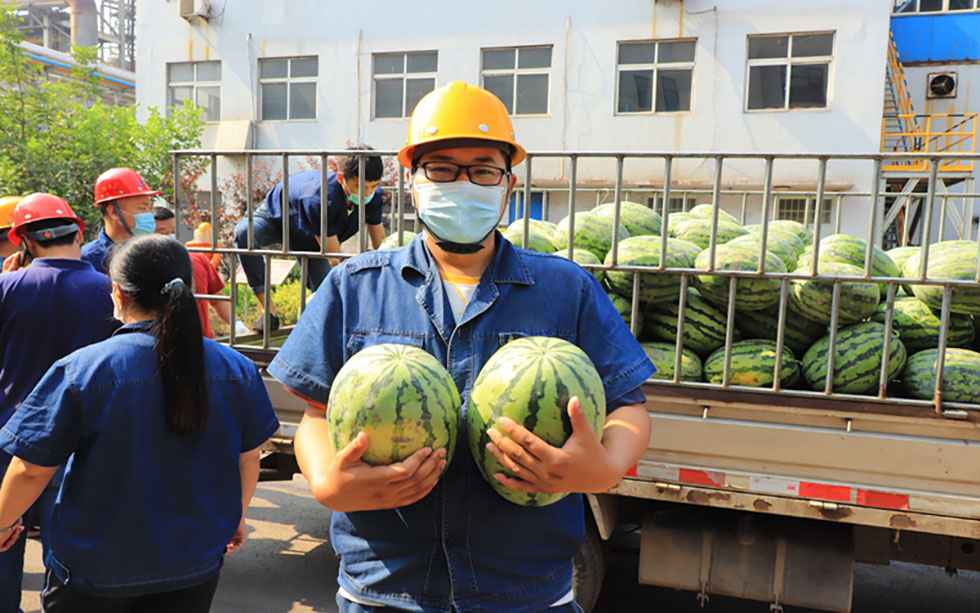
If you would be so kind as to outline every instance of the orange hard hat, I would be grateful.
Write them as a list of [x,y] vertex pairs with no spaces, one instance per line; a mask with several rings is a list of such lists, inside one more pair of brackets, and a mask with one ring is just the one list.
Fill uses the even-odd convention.
[[13,210],[22,198],[18,196],[8,196],[0,198],[0,234],[4,230],[9,229],[12,224],[12,218]]
[[416,149],[430,150],[428,145],[463,146],[492,146],[507,150],[512,166],[519,164],[526,156],[525,150],[516,142],[510,117],[503,103],[493,94],[485,89],[456,80],[445,86],[435,89],[422,98],[415,107],[411,118],[406,145],[399,151],[398,160],[403,167],[411,168],[418,157]]
[[67,224],[63,228],[52,228],[37,231],[39,236],[27,236],[34,240],[52,239],[75,231],[82,232],[85,227],[83,220],[76,215],[66,201],[55,195],[46,193],[34,193],[25,197],[18,203],[13,212],[12,225],[8,238],[16,246],[20,245],[22,236],[26,231],[24,226],[40,221],[54,219],[64,219],[72,224]]
[[151,190],[141,176],[134,170],[130,168],[112,168],[102,173],[95,182],[95,205],[99,206],[123,198],[142,195],[151,196],[160,194],[163,192]]

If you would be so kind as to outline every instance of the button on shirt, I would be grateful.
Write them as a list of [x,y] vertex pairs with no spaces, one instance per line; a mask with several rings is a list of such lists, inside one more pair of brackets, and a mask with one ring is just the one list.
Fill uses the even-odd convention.
[[121,327],[112,338],[79,350],[56,362],[0,433],[0,448],[28,462],[47,467],[68,463],[51,524],[51,548],[45,563],[63,582],[81,592],[102,596],[128,596],[179,589],[204,582],[219,571],[225,547],[239,525],[242,511],[239,455],[260,445],[279,428],[268,395],[254,364],[241,354],[203,338],[209,409],[207,430],[200,434],[178,435],[167,422],[163,388],[149,322],[137,322]]
[[108,236],[103,227],[95,239],[83,245],[81,249],[81,260],[89,262],[96,271],[105,274],[107,269],[107,255],[116,243]]
[[[418,346],[435,356],[450,372],[462,397],[464,418],[472,385],[481,368],[499,347],[515,337],[542,335],[563,338],[583,348],[601,375],[607,399],[635,398],[641,385],[655,370],[593,276],[566,259],[516,249],[497,232],[495,255],[460,317],[453,317],[441,277],[420,235],[405,248],[361,254],[332,270],[269,368],[269,372],[297,394],[326,405],[332,380],[345,361],[363,347],[388,342]],[[458,445],[446,473],[427,497],[400,509],[332,514],[331,541],[341,559],[339,585],[357,598],[403,609],[431,611],[543,611],[571,590],[571,562],[584,537],[583,500],[577,493],[545,507],[524,507],[505,501],[484,481],[465,442]]]
[[[289,176],[289,206],[290,234],[299,233],[315,238],[320,236],[321,194],[321,172],[316,170],[297,173]],[[330,172],[327,176],[328,205],[327,236],[337,236],[339,241],[343,242],[357,233],[359,225],[357,204],[348,210],[346,197],[336,173]],[[267,195],[264,206],[270,219],[282,220],[282,197],[283,183],[278,183]],[[382,224],[382,190],[378,188],[370,202],[365,205],[365,223],[375,225]]]

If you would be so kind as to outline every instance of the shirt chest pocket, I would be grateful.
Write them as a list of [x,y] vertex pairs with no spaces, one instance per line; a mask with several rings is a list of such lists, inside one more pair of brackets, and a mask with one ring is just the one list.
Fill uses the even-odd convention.
[[557,338],[575,343],[575,336],[574,332],[565,330],[545,330],[534,329],[532,330],[515,330],[500,332],[497,335],[499,348],[505,345],[510,341],[522,338],[537,336],[543,336]]
[[354,330],[349,333],[349,337],[345,347],[345,361],[364,348],[381,344],[397,344],[406,345],[418,348],[424,348],[425,335],[397,331],[359,330]]

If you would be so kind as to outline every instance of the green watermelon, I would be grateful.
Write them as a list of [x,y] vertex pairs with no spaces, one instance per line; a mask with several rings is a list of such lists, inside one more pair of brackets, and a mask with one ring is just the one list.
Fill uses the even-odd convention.
[[[609,293],[608,295],[613,305],[628,327],[631,325],[631,316],[632,308],[631,300],[618,295],[614,293]],[[643,304],[641,303],[638,311],[637,324],[636,330],[642,330],[643,322]]]
[[482,368],[473,386],[466,416],[470,449],[483,476],[493,489],[508,501],[525,506],[542,506],[559,501],[566,494],[526,493],[507,488],[494,478],[494,474],[503,473],[513,476],[485,448],[491,440],[486,432],[491,426],[504,433],[497,423],[499,417],[509,417],[549,444],[560,448],[572,433],[571,422],[567,412],[569,398],[576,396],[597,437],[601,438],[605,419],[605,394],[601,379],[593,364],[582,350],[567,341],[548,337],[526,337],[511,341],[498,350]]
[[[961,348],[946,348],[943,369],[942,401],[957,402],[980,404],[980,353]],[[908,360],[902,375],[902,384],[912,397],[927,400],[933,399],[935,391],[939,352],[938,347],[914,353]]]
[[[916,298],[909,296],[899,296],[895,298],[892,327],[899,335],[908,352],[913,353],[926,349],[938,347],[941,319],[930,308]],[[974,327],[972,319],[969,315],[950,313],[947,340],[948,347],[966,347],[972,342],[974,335]],[[884,323],[886,314],[887,303],[882,302],[871,316],[872,321]]]
[[[688,211],[690,214],[703,219],[712,219],[715,207],[708,203],[707,203],[697,205]],[[740,219],[722,209],[718,209],[718,217],[719,221],[725,220],[724,221],[737,225],[741,225]]]
[[[797,258],[799,254],[796,249],[796,245],[802,246],[798,238],[792,235],[795,245],[777,235],[767,237],[766,250],[777,256],[784,264],[787,270],[794,266]],[[761,249],[761,234],[748,234],[734,238],[726,244],[742,245],[741,244],[749,245],[758,253]]]
[[[554,253],[556,249],[552,241],[552,231],[536,224],[529,224],[528,231],[528,240],[526,249],[530,251],[541,253]],[[512,222],[501,234],[517,247],[522,247],[524,233],[523,224],[523,219]]]
[[[692,242],[703,249],[708,247],[710,243],[712,220],[699,218],[681,222],[671,229],[671,236]],[[748,233],[739,225],[719,218],[716,237],[716,245],[724,244],[735,238]]]
[[[830,324],[832,308],[832,297],[834,282],[830,280],[815,278],[792,279],[789,295],[790,303],[795,311],[807,318],[822,324]],[[860,281],[843,281],[841,285],[838,318],[840,324],[854,323],[868,317],[876,310],[880,297],[880,293],[875,283]],[[820,275],[861,277],[863,270],[849,264],[834,262],[820,262],[818,271]],[[794,274],[808,276],[811,272],[811,268],[798,268]]]
[[[645,342],[640,344],[643,349],[658,371],[652,377],[656,379],[673,380],[676,353],[674,342]],[[682,352],[680,381],[701,381],[703,372],[701,359],[690,349],[684,348]]]
[[[750,339],[733,342],[730,365],[730,385],[758,387],[771,387],[774,381],[777,350],[775,341],[759,339]],[[703,366],[705,380],[710,383],[719,384],[723,383],[725,347],[720,347],[706,359]],[[784,345],[782,352],[781,386],[789,387],[795,384],[799,377],[799,365],[790,349]]]
[[403,245],[407,245],[410,240],[417,234],[411,231],[403,230],[403,239],[400,245],[398,242],[398,237],[397,232],[387,236],[378,247],[379,250],[384,249],[388,249],[398,247]]
[[[793,252],[792,263],[783,258],[788,270],[793,270],[797,267],[796,262],[802,253],[806,250],[806,246],[797,233],[787,228],[770,224],[767,229],[767,250],[774,251],[769,246],[770,241],[777,240],[786,245],[786,249]],[[760,223],[744,226],[748,235],[761,236],[762,232],[762,227]]]
[[[931,245],[929,249],[927,277],[933,280],[975,280],[977,273],[978,245],[975,241],[954,240],[939,242]],[[950,306],[950,312],[980,316],[980,283],[969,286],[952,287]],[[934,285],[913,285],[912,290],[915,296],[934,309],[941,310],[943,298],[943,287]],[[920,278],[921,253],[910,256],[905,263],[902,276],[909,278]]]
[[669,214],[668,221],[668,236],[673,236],[673,232],[677,225],[685,221],[699,219],[699,217],[686,212],[673,212]]
[[[659,266],[662,237],[648,235],[628,238],[620,243],[618,253],[618,265],[623,266]],[[641,302],[654,301],[658,302],[675,300],[679,297],[680,275],[655,272],[641,274],[639,293]],[[670,268],[689,268],[693,266],[692,246],[684,241],[668,238],[666,266]],[[613,269],[606,272],[606,281],[614,292],[631,299],[633,288],[633,272]],[[612,266],[612,259],[610,254],[606,259],[605,265]]]
[[[876,322],[863,322],[840,328],[837,333],[833,382],[833,391],[841,393],[866,394],[877,390],[881,369],[884,334],[884,326]],[[802,358],[803,374],[811,389],[824,390],[830,339],[829,334],[814,343]],[[896,378],[906,362],[906,349],[894,331],[889,347],[888,379]]]
[[368,434],[369,446],[362,459],[370,465],[386,465],[402,461],[421,448],[446,449],[447,466],[455,448],[459,428],[461,399],[452,378],[438,360],[420,348],[389,343],[371,346],[359,351],[344,364],[337,374],[330,389],[326,419],[329,436],[335,450],[342,450],[361,432]]
[[[612,245],[614,228],[613,222],[610,218],[591,212],[584,212],[575,214],[574,241],[575,250],[586,249],[592,252],[600,261],[604,260]],[[569,220],[566,216],[558,224],[553,237],[553,242],[556,250],[566,249],[568,245],[568,234]],[[629,233],[621,223],[618,228],[618,240],[622,241],[629,237]]]
[[[630,237],[644,235],[661,235],[661,218],[659,214],[650,208],[638,203],[627,201],[620,201],[620,222],[627,230]],[[615,214],[615,203],[605,203],[592,210],[593,213],[604,216],[612,220]]]
[[[683,346],[696,352],[701,355],[706,355],[724,343],[726,330],[726,318],[724,313],[707,301],[694,288],[688,288],[685,309],[683,340]],[[676,340],[679,305],[677,300],[670,302],[648,302],[644,311],[644,321],[643,336],[669,342]]]
[[[777,303],[779,299],[780,280],[772,278],[739,278],[737,282],[735,304],[736,308],[750,310],[763,309]],[[716,246],[715,255],[715,271],[758,271],[759,251],[749,244],[724,244]],[[721,305],[727,305],[729,288],[729,276],[706,274],[700,274],[693,277],[693,283],[705,298]],[[782,261],[772,252],[766,251],[765,272],[786,273],[786,268]],[[706,249],[695,259],[695,268],[707,270],[710,262],[710,250]]]
[[[573,253],[573,261],[581,265],[592,265],[601,266],[602,262],[592,252],[585,249],[575,249]],[[605,278],[605,271],[601,269],[593,268],[588,270],[602,283]],[[568,260],[568,249],[566,248],[553,253],[557,256]]]
[[[886,251],[898,268],[900,272],[900,276],[905,276],[904,271],[904,263],[911,257],[919,253],[921,248],[917,246],[906,246],[904,247],[897,247]],[[913,292],[910,285],[904,284],[900,287],[907,296],[912,296]]]
[[782,228],[790,230],[796,233],[805,246],[813,243],[813,232],[808,228],[799,222],[792,220],[774,220],[769,222],[769,228]]
[[[844,234],[836,234],[820,239],[819,263],[830,262],[843,263],[853,265],[862,271],[860,276],[864,275],[867,241],[861,238]],[[873,251],[871,269],[871,275],[878,277],[901,277],[901,271],[889,255],[877,246],[873,246]],[[797,268],[812,267],[812,246],[809,251],[805,252],[798,258]],[[886,295],[888,283],[880,283],[879,288],[882,297]]]
[[[828,333],[826,325],[815,322],[803,317],[792,308],[792,302],[788,302],[784,331],[784,346],[788,347],[797,355],[801,355],[818,339]],[[760,310],[736,310],[735,325],[747,338],[767,339],[775,341],[777,334],[778,314],[779,304]]]

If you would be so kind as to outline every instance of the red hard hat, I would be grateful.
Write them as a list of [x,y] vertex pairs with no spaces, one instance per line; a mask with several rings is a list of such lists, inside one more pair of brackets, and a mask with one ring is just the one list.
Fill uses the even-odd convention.
[[13,212],[11,229],[8,238],[15,246],[19,246],[21,242],[21,234],[24,230],[24,226],[39,221],[53,219],[64,219],[75,223],[78,227],[78,232],[82,232],[85,226],[83,221],[73,211],[66,201],[54,195],[46,193],[33,193],[23,199],[18,203]]
[[128,197],[145,195],[150,196],[161,194],[161,191],[152,191],[138,173],[130,168],[113,168],[104,172],[97,178],[94,191],[95,195],[95,205],[99,206],[115,200]]

